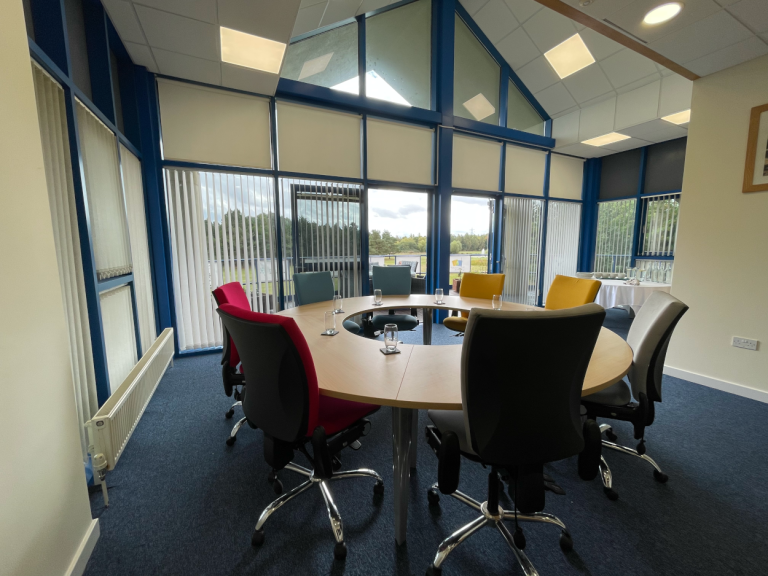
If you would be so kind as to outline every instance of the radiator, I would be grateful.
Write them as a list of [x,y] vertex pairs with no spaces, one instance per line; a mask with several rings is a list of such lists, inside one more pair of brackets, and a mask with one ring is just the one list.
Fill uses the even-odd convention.
[[104,479],[106,471],[112,470],[123,452],[144,411],[174,355],[173,328],[166,328],[147,351],[122,383],[86,425],[89,432],[89,448],[94,468],[102,485],[106,506],[108,502]]

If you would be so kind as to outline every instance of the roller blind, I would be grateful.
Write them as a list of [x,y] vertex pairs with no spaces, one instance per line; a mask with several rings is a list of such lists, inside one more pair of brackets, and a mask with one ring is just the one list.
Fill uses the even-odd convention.
[[546,152],[507,144],[506,149],[505,184],[505,192],[519,194],[543,196],[543,191],[546,167]]
[[138,361],[134,326],[133,307],[130,288],[127,284],[126,285],[100,293],[100,298],[102,322],[107,360],[110,390],[111,394],[119,387]]
[[452,174],[453,180],[452,184],[454,188],[459,188],[494,191],[499,191],[501,148],[501,143],[487,140],[454,134],[453,145],[453,169]]
[[277,102],[278,153],[280,170],[282,171],[356,178],[361,178],[361,116],[281,102]]
[[270,118],[269,103],[267,99],[211,88],[159,79],[158,83],[164,159],[267,169],[271,169]]
[[582,188],[584,159],[576,158],[555,154],[551,154],[549,196],[553,198],[558,198],[582,200]]
[[367,123],[367,141],[368,175],[369,179],[429,185],[433,184],[434,130],[405,124],[372,119],[368,118]]

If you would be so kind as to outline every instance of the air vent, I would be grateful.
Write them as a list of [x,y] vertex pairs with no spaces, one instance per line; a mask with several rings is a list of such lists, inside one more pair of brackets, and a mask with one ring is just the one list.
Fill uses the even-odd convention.
[[645,44],[649,43],[641,38],[640,38],[618,25],[606,18],[602,20],[616,29],[620,31],[639,42]]

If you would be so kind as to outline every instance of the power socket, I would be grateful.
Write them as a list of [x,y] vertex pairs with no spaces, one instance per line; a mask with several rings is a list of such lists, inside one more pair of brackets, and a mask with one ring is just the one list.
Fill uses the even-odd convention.
[[758,342],[757,340],[748,339],[739,337],[733,337],[732,342],[732,346],[745,349],[750,350],[756,351]]

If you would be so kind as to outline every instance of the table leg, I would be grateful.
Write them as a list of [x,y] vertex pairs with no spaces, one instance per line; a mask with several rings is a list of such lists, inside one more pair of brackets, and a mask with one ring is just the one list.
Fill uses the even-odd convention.
[[416,409],[411,409],[413,414],[412,419],[411,445],[410,452],[410,465],[411,469],[415,469],[417,466],[417,460],[419,429],[418,421],[419,419],[419,411]]
[[433,318],[433,313],[431,308],[423,308],[423,345],[431,345],[432,338]]
[[413,413],[418,411],[406,408],[392,407],[393,449],[393,469],[395,534],[396,544],[405,543],[407,530],[407,520],[410,485],[410,453],[412,445]]

